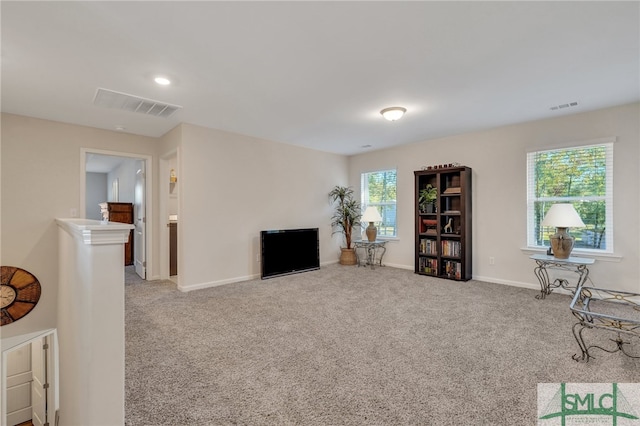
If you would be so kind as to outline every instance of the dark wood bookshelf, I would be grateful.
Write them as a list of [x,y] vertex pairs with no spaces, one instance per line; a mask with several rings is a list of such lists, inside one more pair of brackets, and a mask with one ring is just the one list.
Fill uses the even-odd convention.
[[[471,199],[472,183],[472,170],[467,166],[415,171],[415,273],[460,281],[466,281],[472,279],[472,203]],[[436,186],[438,195],[435,204],[435,212],[430,213],[422,212],[418,202],[420,190],[424,189],[427,185]]]

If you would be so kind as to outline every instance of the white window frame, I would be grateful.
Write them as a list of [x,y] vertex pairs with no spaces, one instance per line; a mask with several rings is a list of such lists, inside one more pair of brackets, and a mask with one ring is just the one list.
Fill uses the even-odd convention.
[[[390,172],[395,172],[396,176],[396,197],[397,199],[398,183],[398,177],[397,168],[377,170],[361,173],[361,205],[363,214],[368,206],[395,206],[395,216],[394,225],[395,235],[382,235],[378,233],[377,239],[382,240],[392,240],[398,238],[398,213],[397,200],[380,203],[369,202],[368,176],[372,174]],[[366,229],[367,224],[362,224],[365,226],[361,229]]]
[[[547,249],[548,247],[536,244],[535,225],[535,211],[534,207],[536,201],[563,202],[597,200],[605,200],[605,235],[606,246],[604,249],[576,248],[571,253],[575,253],[589,255],[608,254],[614,254],[613,223],[613,149],[616,138],[612,137],[579,143],[581,145],[572,145],[558,148],[532,151],[527,153],[527,242],[528,248],[535,249]],[[535,158],[536,154],[544,152],[563,151],[586,148],[596,146],[604,146],[606,150],[605,195],[601,196],[575,197],[545,197],[535,198]]]

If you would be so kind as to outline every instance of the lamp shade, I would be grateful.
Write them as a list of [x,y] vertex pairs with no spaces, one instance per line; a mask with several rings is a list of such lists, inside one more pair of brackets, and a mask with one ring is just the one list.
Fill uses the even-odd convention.
[[382,218],[376,207],[370,206],[365,210],[365,212],[362,217],[361,220],[365,222],[378,222],[382,221]]
[[574,227],[584,227],[585,225],[572,204],[564,203],[559,203],[557,204],[553,204],[545,216],[541,224],[543,226],[550,226],[563,228]]

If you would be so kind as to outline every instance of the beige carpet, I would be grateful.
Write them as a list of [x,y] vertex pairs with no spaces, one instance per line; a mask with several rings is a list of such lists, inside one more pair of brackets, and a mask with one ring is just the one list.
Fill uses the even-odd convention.
[[[372,269],[331,265],[316,271],[267,280],[256,280],[181,294],[171,282],[135,282],[126,286],[126,424],[131,425],[534,425],[537,418],[536,386],[543,382],[640,382],[640,363],[623,355],[600,352],[588,363],[577,363],[570,358],[579,349],[570,330],[575,321],[568,308],[570,297],[552,293],[546,300],[535,300],[536,291],[476,281],[462,283],[425,277],[406,271],[387,267]],[[586,335],[607,344],[607,336]]]

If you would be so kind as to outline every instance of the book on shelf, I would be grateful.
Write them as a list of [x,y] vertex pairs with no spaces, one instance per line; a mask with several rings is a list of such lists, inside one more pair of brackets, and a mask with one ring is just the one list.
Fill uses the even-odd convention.
[[437,275],[438,273],[438,263],[437,259],[421,258],[420,257],[419,264],[419,271],[428,274],[433,275]]
[[441,254],[445,256],[454,257],[460,257],[461,253],[461,244],[459,241],[443,240],[441,242],[441,250],[442,248]]
[[460,213],[460,211],[458,210],[447,210],[442,213],[444,215],[459,215]]
[[444,274],[448,277],[450,278],[461,279],[462,275],[462,270],[461,266],[462,266],[460,262],[450,261],[445,261],[444,264]]
[[450,187],[445,189],[444,194],[460,194],[461,192],[461,188],[459,187]]
[[421,239],[420,242],[420,250],[421,254],[432,255],[437,255],[437,241],[432,239]]

